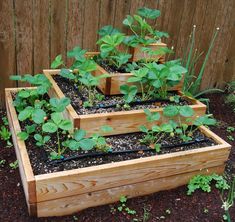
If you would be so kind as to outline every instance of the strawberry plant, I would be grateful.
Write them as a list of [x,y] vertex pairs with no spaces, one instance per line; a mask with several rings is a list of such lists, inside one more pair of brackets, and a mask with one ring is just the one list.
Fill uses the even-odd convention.
[[116,33],[111,35],[106,35],[100,38],[97,42],[97,43],[100,47],[100,54],[97,58],[98,63],[101,60],[105,61],[109,66],[114,67],[117,69],[121,68],[122,65],[126,64],[131,57],[131,55],[127,53],[119,51],[119,48],[120,46],[123,42],[125,38],[124,34],[120,33]]
[[120,91],[124,96],[123,98],[125,102],[125,105],[123,105],[127,108],[130,107],[129,104],[134,101],[136,95],[138,90],[137,88],[138,87],[134,85],[130,86],[126,85],[121,85],[120,87]]

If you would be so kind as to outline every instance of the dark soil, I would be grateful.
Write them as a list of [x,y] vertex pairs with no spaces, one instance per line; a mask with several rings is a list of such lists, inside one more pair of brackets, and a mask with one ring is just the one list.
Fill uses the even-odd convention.
[[[94,157],[88,157],[64,162],[57,164],[51,164],[48,160],[47,156],[48,156],[52,149],[56,150],[57,144],[53,141],[57,141],[56,138],[52,138],[49,144],[44,149],[36,146],[33,137],[30,137],[30,139],[26,141],[26,146],[28,150],[29,155],[33,170],[36,175],[41,174],[61,171],[80,168],[99,165],[107,163],[116,162],[157,155],[187,150],[209,146],[216,145],[213,141],[209,139],[208,141],[200,143],[196,143],[188,146],[184,146],[172,148],[162,148],[158,154],[154,151],[148,151],[124,154],[120,154],[116,155],[108,154],[104,156]],[[138,150],[149,148],[138,141],[143,138],[144,134],[142,133],[133,133],[124,135],[112,136],[107,137],[106,141],[113,151]],[[180,138],[175,138],[164,136],[159,142],[163,147],[174,144],[179,144],[183,142]],[[71,152],[66,152],[65,157],[84,154],[95,153],[94,151],[69,151]],[[195,137],[196,138],[204,139],[205,137],[198,131],[194,132],[193,141]],[[46,149],[47,155],[45,152]],[[50,149],[46,148],[49,147]]]
[[[135,217],[138,221],[153,222],[159,221],[176,222],[186,221],[189,222],[216,222],[222,221],[223,211],[221,204],[220,196],[218,190],[212,189],[211,193],[205,193],[198,191],[191,196],[186,196],[187,187],[183,186],[173,190],[159,192],[154,194],[131,199],[127,201],[127,206],[131,209],[136,210],[137,215],[131,216],[123,212],[119,212],[116,210],[119,205],[118,203],[88,209],[71,216],[62,217],[44,218],[39,219],[28,216],[27,208],[18,169],[13,170],[9,167],[9,163],[14,162],[16,159],[14,147],[6,148],[6,143],[0,139],[0,159],[6,159],[6,164],[0,168],[0,221],[7,222],[28,222],[39,221],[43,222],[66,221],[93,222],[127,222],[132,221]],[[235,137],[235,133],[230,133],[226,132],[227,126],[234,126],[235,120],[235,115],[229,107],[230,106],[224,104],[224,95],[213,95],[208,97],[211,99],[210,110],[220,122],[219,126],[213,128],[213,131],[233,145],[226,170],[226,174],[230,174],[230,177],[235,175],[235,141],[229,141],[226,136],[231,135]],[[235,221],[235,207],[234,207],[229,210],[233,221]],[[1,111],[0,113],[2,117],[5,116],[5,112]],[[0,119],[0,125],[2,125],[1,117]]]
[[[103,108],[99,108],[96,106],[100,104],[107,105],[116,105],[122,103],[124,103],[123,98],[123,96],[105,96],[103,100],[100,102],[95,103],[93,107],[91,108],[84,108],[82,104],[85,99],[86,101],[88,97],[88,93],[86,89],[82,89],[82,91],[78,92],[79,91],[70,81],[65,78],[58,75],[52,76],[66,97],[70,98],[71,102],[71,104],[75,110],[78,114],[84,114],[105,113],[118,111],[125,110],[123,106],[117,107],[116,106],[109,108],[105,109]],[[138,104],[131,106],[130,110],[148,109],[155,108],[164,107],[170,104],[173,105],[189,105],[189,102],[182,98],[181,97],[179,103],[172,102],[166,101],[158,102],[154,102],[143,104]],[[95,90],[95,95],[99,94],[99,92]],[[171,93],[170,96],[172,96],[176,95],[175,93]],[[135,99],[140,100],[140,96],[139,96]]]

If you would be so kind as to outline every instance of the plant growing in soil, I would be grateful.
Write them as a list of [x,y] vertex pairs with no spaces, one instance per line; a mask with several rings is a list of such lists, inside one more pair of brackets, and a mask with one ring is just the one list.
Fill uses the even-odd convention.
[[123,24],[130,29],[130,31],[134,34],[131,36],[127,37],[126,44],[129,46],[135,47],[137,44],[141,44],[145,46],[146,46],[159,40],[163,37],[168,37],[168,34],[165,32],[161,32],[154,29],[147,21],[148,19],[153,20],[159,17],[160,15],[160,11],[155,9],[152,9],[144,7],[145,8],[140,8],[138,9],[136,14],[132,16],[128,15],[127,16],[123,21]]
[[111,35],[106,35],[100,38],[97,42],[97,43],[100,47],[100,54],[97,58],[97,62],[101,63],[101,60],[107,64],[108,66],[113,67],[117,70],[118,70],[125,64],[126,64],[131,57],[131,55],[127,53],[123,52],[122,53],[119,49],[125,38],[124,34],[120,33],[116,33]]
[[[102,100],[104,98],[97,94],[96,87],[99,83],[100,79],[105,78],[109,75],[106,74],[100,75],[96,77],[91,74],[91,72],[96,70],[97,68],[96,64],[92,59],[85,55],[86,54],[86,50],[84,50],[77,46],[71,50],[67,53],[68,58],[72,58],[73,59],[73,63],[71,67],[69,68],[61,68],[60,72],[59,73],[61,76],[70,80],[75,84],[77,89],[81,91],[85,88],[87,89],[88,95],[88,100],[83,103],[84,107],[92,107],[95,100],[96,99]],[[56,60],[51,64],[54,64],[53,67],[57,68],[63,64],[65,63],[61,62],[56,62]],[[59,66],[54,66],[57,64]]]
[[120,88],[120,92],[124,95],[123,98],[125,102],[124,107],[125,109],[129,109],[130,107],[130,105],[129,104],[134,101],[136,95],[138,90],[137,86],[133,85],[131,86],[125,85],[121,85]]
[[188,188],[187,195],[190,195],[195,192],[195,190],[201,189],[202,191],[207,192],[211,192],[211,185],[212,181],[215,181],[215,187],[220,190],[225,190],[229,189],[229,186],[226,180],[221,176],[214,173],[215,174],[209,175],[197,175],[192,178],[189,182],[188,184]]
[[1,159],[0,162],[0,167],[4,167],[6,163],[6,160],[5,159]]
[[18,160],[15,161],[9,164],[10,168],[13,169],[13,170],[18,168]]
[[183,76],[183,73],[188,72],[185,68],[181,66],[179,60],[174,60],[172,61],[167,62],[164,64],[157,64],[156,62],[145,64],[145,67],[132,71],[133,76],[128,79],[128,82],[132,83],[136,83],[140,84],[142,99],[144,101],[149,99],[153,99],[157,97],[163,98],[163,99],[167,98],[168,92],[167,93],[168,88],[173,86],[179,83]]
[[[95,147],[96,149],[104,152],[108,152],[112,150],[112,148],[108,145],[110,144],[107,144],[105,137],[102,136],[98,133],[92,135],[92,138],[95,143]],[[102,126],[100,130],[102,131],[100,132],[106,133],[112,131],[113,129],[112,127],[105,125],[103,126]]]
[[223,215],[223,219],[229,222],[231,222],[231,218],[230,216],[229,209],[234,205],[235,195],[235,177],[234,177],[229,188],[228,194],[225,197],[224,190],[223,188],[221,194],[221,199],[223,204],[222,205],[223,210],[224,208],[225,214]]
[[11,137],[11,133],[10,132],[5,126],[1,126],[0,135],[1,139],[2,139],[7,142],[7,145],[10,146],[13,144],[10,142]]
[[[146,134],[144,138],[139,141],[142,143],[150,146],[151,148],[156,150],[156,152],[160,152],[161,144],[159,143],[161,139],[166,135],[164,134],[169,134],[173,132],[174,129],[173,128],[171,124],[167,123],[164,123],[159,126],[160,125],[153,125],[151,129],[149,129],[145,126],[140,126],[140,131]],[[157,113],[152,113],[147,109],[144,110],[144,111],[147,116],[147,121],[150,122],[154,122],[159,120],[160,118],[160,114],[156,112]]]

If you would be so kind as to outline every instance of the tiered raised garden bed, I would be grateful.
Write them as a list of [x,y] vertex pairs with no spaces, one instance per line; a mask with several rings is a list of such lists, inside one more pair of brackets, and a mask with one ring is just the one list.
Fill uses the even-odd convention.
[[209,138],[211,138],[217,145],[190,150],[167,154],[159,155],[131,160],[83,168],[39,175],[34,175],[25,143],[16,136],[21,130],[16,111],[13,105],[12,94],[20,89],[6,89],[6,104],[8,117],[19,166],[23,186],[30,215],[41,217],[67,215],[89,207],[97,206],[118,201],[121,195],[129,197],[127,198],[144,195],[162,190],[172,189],[187,183],[192,176],[201,173],[208,174],[215,173],[222,174],[230,151],[230,145],[216,135],[205,127],[200,127],[200,131]]
[[[100,127],[104,125],[109,125],[114,129],[110,134],[108,133],[104,135],[113,135],[135,132],[138,132],[141,125],[146,125],[146,116],[143,110],[122,111],[106,113],[89,114],[83,115],[79,115],[75,110],[72,105],[68,105],[66,114],[64,115],[73,121],[74,127],[81,128],[87,131],[90,135],[99,131]],[[44,70],[44,73],[51,82],[53,87],[50,89],[49,94],[50,97],[64,98],[65,96],[64,94],[53,78],[53,75],[57,75],[59,72],[59,70]],[[183,97],[192,105],[190,105],[194,110],[194,116],[191,118],[194,119],[198,116],[204,115],[206,111],[206,105],[205,105],[199,101],[189,97],[185,96]],[[158,112],[162,114],[164,108],[157,108],[149,110],[152,112]],[[163,117],[159,123],[166,121],[166,118]],[[181,95],[181,91],[178,91],[178,94]]]

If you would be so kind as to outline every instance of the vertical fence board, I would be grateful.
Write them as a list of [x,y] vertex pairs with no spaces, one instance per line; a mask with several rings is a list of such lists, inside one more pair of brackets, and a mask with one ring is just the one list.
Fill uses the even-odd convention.
[[91,51],[95,51],[97,47],[96,46],[97,34],[98,36],[97,32],[99,24],[99,13],[100,1],[98,0],[85,0],[85,12],[84,16],[85,22],[84,20],[83,35],[83,48],[85,48]]
[[15,86],[15,82],[9,80],[9,76],[12,74],[15,74],[16,70],[15,61],[15,54],[14,33],[14,19],[13,4],[13,0],[11,0],[6,1],[0,1],[0,22],[1,20],[0,27],[0,53],[1,57],[0,62],[0,105],[4,106],[4,88],[7,87],[11,87]]
[[[31,0],[25,0],[19,1],[15,0],[15,14],[16,28],[15,26],[16,32],[16,45],[17,73],[21,75],[26,73],[33,74],[33,1]],[[23,83],[19,83],[20,86],[26,85]]]
[[[195,48],[206,53],[213,33],[218,25],[221,29],[218,38],[207,65],[203,79],[201,88],[204,89],[208,87],[223,87],[226,82],[235,79],[235,62],[234,36],[235,4],[234,0],[199,0],[195,1],[187,0],[81,0],[8,0],[0,1],[0,17],[1,21],[0,40],[0,51],[1,55],[0,65],[1,69],[0,94],[2,100],[3,89],[8,86],[12,86],[16,83],[8,80],[8,76],[14,73],[22,74],[29,73],[37,73],[48,67],[57,54],[62,54],[65,60],[67,51],[78,45],[90,50],[96,50],[97,30],[104,25],[112,25],[127,33],[127,29],[123,27],[122,22],[126,15],[135,13],[137,9],[143,6],[160,9],[162,16],[155,21],[156,29],[169,32],[170,38],[166,41],[170,47],[174,44],[176,53],[175,58],[183,56],[183,52],[186,47],[193,23],[197,26],[196,31],[196,35]],[[203,60],[203,55],[196,70],[198,72]]]
[[49,54],[50,43],[49,40],[49,31],[50,33],[49,25],[50,27],[49,20],[49,1],[47,0],[33,0],[33,46],[34,52],[33,67],[34,73],[42,73],[43,68],[44,69],[49,68],[49,63],[50,59]]
[[50,14],[51,12],[50,19],[51,22],[50,27],[50,32],[51,30],[50,37],[50,64],[58,54],[62,54],[64,60],[66,60],[66,41],[67,11],[67,0],[60,0],[59,2],[56,0],[51,0],[51,5]]
[[68,26],[67,31],[68,29],[67,38],[67,50],[71,50],[74,47],[79,45],[81,48],[82,44],[83,33],[84,15],[84,0],[69,0],[68,3]]

